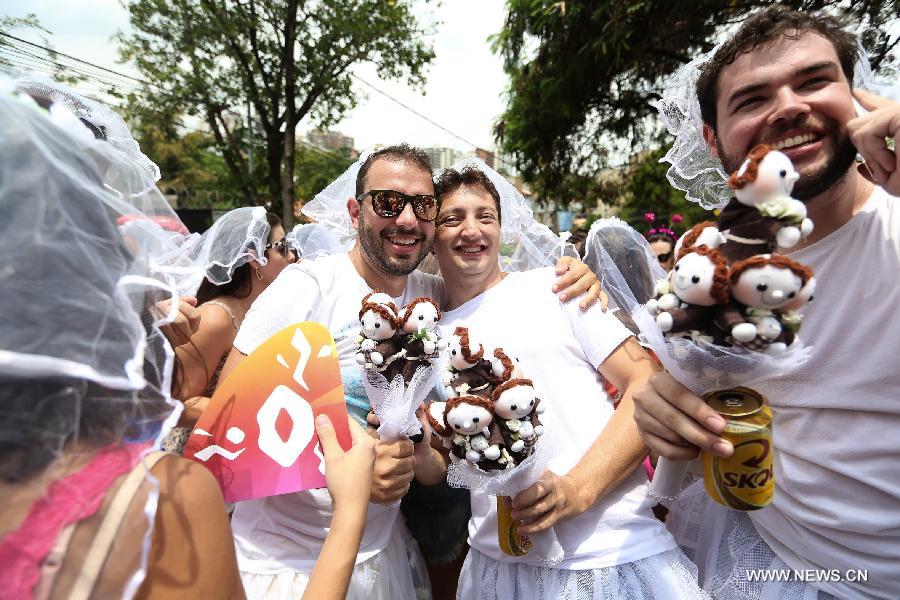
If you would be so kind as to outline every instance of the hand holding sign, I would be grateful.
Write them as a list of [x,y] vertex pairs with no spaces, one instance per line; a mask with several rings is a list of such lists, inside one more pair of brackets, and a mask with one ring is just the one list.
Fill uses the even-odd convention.
[[245,359],[217,390],[187,443],[184,455],[207,466],[220,483],[226,501],[231,502],[325,487],[323,458],[315,432],[314,418],[320,414],[327,414],[334,426],[338,442],[345,449],[351,447],[344,396],[334,342],[326,329],[317,323],[301,323],[287,328],[272,337]]
[[375,460],[375,440],[351,419],[349,425],[353,446],[345,453],[338,443],[333,425],[327,415],[321,414],[316,419],[316,429],[327,467],[326,475],[329,492],[332,498],[335,514],[344,511],[350,515],[365,516],[373,477],[373,468]]

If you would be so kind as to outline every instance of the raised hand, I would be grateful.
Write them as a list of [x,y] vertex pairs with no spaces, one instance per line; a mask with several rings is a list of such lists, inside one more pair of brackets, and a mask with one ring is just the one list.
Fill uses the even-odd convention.
[[346,453],[338,443],[335,430],[328,416],[321,413],[315,420],[316,430],[324,457],[327,486],[333,502],[335,513],[345,510],[365,518],[372,484],[375,459],[375,441],[360,426],[348,417],[352,446]]
[[[859,171],[892,195],[900,195],[900,154],[896,145],[900,130],[900,103],[857,89],[853,93],[860,105],[870,112],[847,122],[847,128],[854,145],[865,160],[871,177],[869,177],[864,168]],[[890,147],[887,139],[894,140]]]

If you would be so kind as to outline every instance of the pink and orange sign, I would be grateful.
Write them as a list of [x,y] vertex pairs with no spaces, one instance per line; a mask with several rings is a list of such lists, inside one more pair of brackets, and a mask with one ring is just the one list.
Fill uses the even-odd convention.
[[218,388],[197,423],[183,455],[207,466],[218,480],[227,503],[325,487],[324,462],[313,421],[318,414],[326,413],[334,424],[340,444],[346,450],[351,445],[344,394],[335,344],[328,330],[318,323],[306,322],[288,327],[270,338],[240,364]]

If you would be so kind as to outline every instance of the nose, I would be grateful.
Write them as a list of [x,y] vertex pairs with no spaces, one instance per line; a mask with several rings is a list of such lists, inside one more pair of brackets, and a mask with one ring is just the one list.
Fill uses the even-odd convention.
[[790,87],[784,86],[777,91],[774,100],[774,107],[767,120],[768,125],[773,125],[780,122],[792,120],[799,116],[810,112],[810,108],[803,98],[796,94]]
[[412,204],[411,202],[407,202],[401,214],[397,216],[396,221],[397,225],[403,227],[410,229],[416,227],[418,223],[418,219],[415,215]]
[[467,431],[471,429],[472,429],[473,425],[472,421],[470,420],[466,420],[463,424],[463,429]]
[[464,238],[471,239],[476,238],[480,236],[480,231],[478,227],[478,223],[476,219],[472,218],[467,218],[463,221],[461,234]]
[[776,301],[781,301],[784,297],[784,293],[780,290],[773,290],[771,293],[771,297]]

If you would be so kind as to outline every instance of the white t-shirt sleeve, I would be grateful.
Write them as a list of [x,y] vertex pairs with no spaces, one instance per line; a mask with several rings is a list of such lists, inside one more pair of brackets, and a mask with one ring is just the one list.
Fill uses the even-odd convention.
[[287,267],[262,293],[253,303],[244,320],[235,338],[234,347],[247,356],[271,337],[290,325],[309,320],[309,316],[314,312],[320,299],[320,288],[315,277],[299,267]]
[[577,299],[564,304],[564,308],[576,339],[588,360],[595,368],[599,367],[618,346],[629,337],[633,335],[619,320],[609,308],[604,313],[597,303],[586,311],[582,311]]

